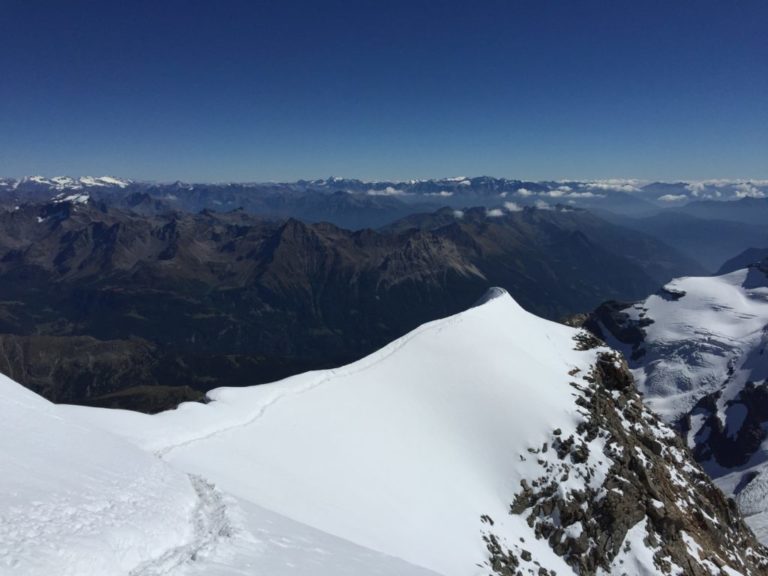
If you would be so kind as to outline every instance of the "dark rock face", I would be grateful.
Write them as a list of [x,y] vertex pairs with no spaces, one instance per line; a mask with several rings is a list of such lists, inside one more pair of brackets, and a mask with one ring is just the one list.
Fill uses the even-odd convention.
[[[633,296],[656,284],[654,268],[646,265],[661,248],[631,232],[625,238],[619,230],[582,211],[530,210],[497,218],[488,218],[485,209],[466,209],[460,219],[446,209],[382,231],[348,231],[325,223],[309,224],[293,218],[282,222],[267,221],[243,212],[191,214],[164,210],[151,193],[133,191],[124,201],[138,211],[118,209],[93,201],[83,204],[62,201],[28,206],[0,214],[0,330],[9,345],[17,338],[56,337],[51,353],[36,356],[42,377],[26,366],[27,356],[7,354],[5,372],[56,401],[79,403],[138,386],[187,386],[200,392],[219,386],[257,384],[311,369],[349,363],[425,322],[466,309],[491,285],[504,286],[525,308],[552,318],[597,304],[604,295]],[[89,337],[105,343],[96,355],[80,338]],[[72,358],[66,367],[56,363],[56,352]],[[30,347],[30,341],[17,340],[16,348]],[[115,403],[125,396],[110,396]]]
[[[731,573],[768,574],[768,551],[757,542],[742,520],[733,502],[725,497],[697,465],[682,440],[643,405],[625,361],[617,353],[602,352],[591,373],[576,377],[572,383],[583,418],[574,436],[563,438],[559,430],[554,431],[550,442],[534,450],[541,472],[539,477],[524,481],[510,509],[511,514],[522,515],[538,535],[579,574],[590,575],[602,570],[610,574],[632,573],[623,563],[631,553],[632,542],[651,548],[654,566],[663,573],[702,576]],[[526,574],[534,567],[522,544],[505,547],[495,538],[490,518],[485,540],[489,553],[489,566],[494,573],[502,575]]]
[[[704,418],[704,425],[706,432],[706,439],[700,438],[693,452],[698,461],[703,462],[713,460],[725,468],[732,468],[745,465],[760,448],[766,437],[765,423],[768,422],[768,384],[764,381],[757,384],[750,381],[728,404],[729,408],[739,407],[744,413],[742,424],[738,429],[730,434],[717,415],[716,401],[721,394],[715,393],[702,397],[692,412]],[[688,433],[690,425],[690,415],[679,423],[681,432]]]

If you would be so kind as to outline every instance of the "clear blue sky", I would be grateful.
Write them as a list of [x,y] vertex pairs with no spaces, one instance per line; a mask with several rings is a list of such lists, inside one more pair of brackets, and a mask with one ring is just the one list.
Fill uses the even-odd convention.
[[140,179],[203,181],[289,180],[333,175],[378,179],[484,174],[535,179],[629,177],[660,179],[768,178],[768,2],[761,0],[637,0],[631,1],[477,0],[457,2],[435,0],[261,1],[127,0],[61,1],[5,0],[0,8],[0,176],[109,174]]

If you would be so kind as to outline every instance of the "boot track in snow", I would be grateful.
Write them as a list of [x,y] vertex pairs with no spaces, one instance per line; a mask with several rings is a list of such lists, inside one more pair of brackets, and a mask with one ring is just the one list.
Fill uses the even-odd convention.
[[201,477],[194,475],[189,475],[190,481],[196,493],[198,501],[194,508],[190,519],[193,529],[192,539],[187,543],[170,549],[158,557],[144,562],[129,572],[129,576],[162,576],[172,573],[176,568],[210,554],[222,538],[230,537],[234,531],[226,512],[226,507],[222,496],[213,485]]

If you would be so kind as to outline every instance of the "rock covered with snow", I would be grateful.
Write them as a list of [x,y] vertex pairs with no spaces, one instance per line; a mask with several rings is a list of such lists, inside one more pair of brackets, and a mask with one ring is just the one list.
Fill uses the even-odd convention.
[[675,280],[645,300],[634,304],[605,303],[587,322],[591,330],[625,353],[647,403],[669,423],[677,427],[705,469],[727,493],[736,497],[748,519],[763,540],[768,541],[768,490],[763,489],[768,445],[765,428],[768,421],[768,353],[768,268],[761,263],[717,277],[692,277]]

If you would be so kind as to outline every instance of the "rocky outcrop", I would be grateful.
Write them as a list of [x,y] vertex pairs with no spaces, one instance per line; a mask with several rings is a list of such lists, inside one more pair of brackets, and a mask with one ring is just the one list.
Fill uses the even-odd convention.
[[[531,447],[521,458],[535,458],[541,475],[524,480],[510,507],[510,514],[522,516],[542,539],[579,574],[636,574],[642,560],[632,548],[652,549],[651,559],[645,558],[645,574],[684,574],[694,576],[768,574],[768,550],[758,543],[743,521],[733,501],[726,498],[694,460],[683,441],[644,406],[625,361],[618,353],[604,349],[589,374],[572,373],[572,386],[581,417],[576,434],[564,438],[557,428],[542,446]],[[506,576],[531,573],[543,576],[553,572],[537,564],[524,542],[505,544],[493,534],[493,519],[487,518],[485,540],[489,553],[488,567],[496,574]],[[576,347],[598,344],[589,336],[580,335]]]

